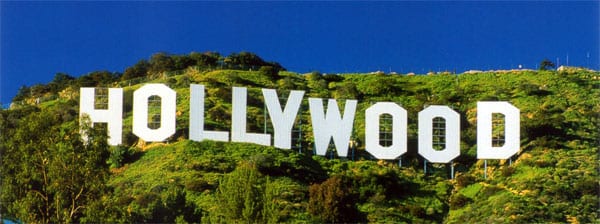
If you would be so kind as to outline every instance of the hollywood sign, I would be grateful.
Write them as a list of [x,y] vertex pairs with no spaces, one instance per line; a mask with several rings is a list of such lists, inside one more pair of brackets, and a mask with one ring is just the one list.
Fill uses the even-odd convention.
[[[243,87],[232,87],[232,111],[231,132],[208,130],[204,130],[204,108],[205,90],[203,85],[192,84],[190,88],[189,139],[196,141],[208,140],[252,143],[284,149],[291,149],[291,132],[305,91],[290,91],[285,107],[281,107],[276,89],[261,89],[265,104],[274,130],[272,144],[271,134],[247,133],[247,89]],[[508,159],[520,150],[520,110],[507,102],[477,102],[477,159]],[[133,116],[132,133],[147,142],[164,141],[176,132],[176,92],[163,84],[147,84],[133,92]],[[407,111],[396,103],[390,102],[377,102],[365,110],[365,150],[378,159],[395,159],[407,152]],[[448,163],[460,155],[460,115],[447,106],[429,106],[418,113],[418,153],[431,163]],[[328,99],[326,112],[323,107],[323,98],[308,98],[316,154],[324,156],[332,138],[339,157],[347,157],[357,104],[357,100],[346,100],[342,117],[335,99]],[[123,92],[121,88],[110,88],[108,92],[108,109],[95,109],[95,88],[80,88],[80,117],[88,116],[92,123],[107,123],[110,146],[122,144]],[[156,129],[148,128],[148,101],[151,96],[159,96],[161,101],[160,127]],[[504,134],[505,140],[503,146],[492,146],[492,116],[495,112],[504,115]],[[445,119],[445,148],[441,150],[433,149],[432,120],[437,117]],[[385,113],[392,117],[392,141],[390,146],[380,146],[379,117]]]

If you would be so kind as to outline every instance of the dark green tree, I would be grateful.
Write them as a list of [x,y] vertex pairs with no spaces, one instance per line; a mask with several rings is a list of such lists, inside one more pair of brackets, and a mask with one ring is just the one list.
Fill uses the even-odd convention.
[[173,61],[173,69],[176,70],[182,70],[194,65],[195,65],[195,61],[188,55],[174,55],[173,57],[172,55]]
[[145,60],[140,60],[139,62],[132,66],[127,68],[124,72],[122,78],[121,76],[121,80],[127,80],[136,78],[141,77],[145,77],[147,74],[149,67],[150,69],[150,64]]
[[32,85],[30,89],[31,93],[30,97],[38,97],[42,96],[50,91],[50,90],[49,86],[41,84]]
[[277,80],[279,76],[279,70],[278,70],[272,66],[261,66],[259,70],[261,74],[262,74],[268,77],[272,80]]
[[152,56],[149,61],[150,65],[149,72],[152,74],[154,74],[162,72],[175,70],[175,63],[172,56],[169,54],[162,52],[160,52],[153,55]]
[[233,53],[226,57],[225,60],[229,68],[240,69],[246,70],[247,69],[251,69],[256,66],[261,66],[266,64],[260,57],[252,53],[248,52],[241,52],[239,53]]
[[349,222],[360,222],[360,213],[355,206],[357,202],[357,196],[355,192],[353,192],[351,181],[347,178],[342,176],[334,176],[319,184],[314,184],[309,187],[309,196],[310,194],[308,209],[309,213],[319,221],[332,223]]
[[548,70],[550,68],[554,68],[555,66],[555,64],[551,61],[547,59],[544,59],[544,60],[540,62],[540,68],[538,69],[543,70]]
[[213,68],[217,68],[218,62],[221,57],[222,56],[218,53],[214,52],[208,52],[202,53],[192,52],[189,57],[195,61],[195,65],[203,67]]
[[242,163],[232,172],[223,178],[219,185],[216,196],[220,206],[219,205],[218,217],[224,219],[221,221],[232,222],[240,222],[240,221],[253,223],[261,221],[262,217],[263,196],[265,191],[264,186],[264,179],[254,164],[246,162],[247,163]]
[[56,74],[53,79],[48,85],[50,86],[51,91],[55,93],[63,89],[67,86],[71,84],[71,83],[75,78],[67,74],[63,73],[56,73]]
[[91,72],[78,78],[76,81],[76,85],[82,87],[87,87],[106,86],[120,79],[121,74],[107,71],[94,71],[96,72]]
[[29,97],[30,97],[31,92],[31,88],[28,87],[24,85],[20,87],[17,93],[13,99],[11,100],[14,101],[20,101],[24,100]]
[[262,66],[269,66],[273,67],[277,71],[286,71],[279,63],[271,62],[266,62],[261,58],[257,55],[253,53],[243,51],[239,53],[233,53],[226,57],[224,60],[228,68],[246,70],[258,70]]

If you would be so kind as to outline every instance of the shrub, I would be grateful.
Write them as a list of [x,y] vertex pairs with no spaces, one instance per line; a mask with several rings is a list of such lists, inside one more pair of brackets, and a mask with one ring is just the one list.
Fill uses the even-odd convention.
[[357,195],[353,191],[350,181],[342,176],[334,176],[319,184],[314,184],[309,187],[309,203],[308,210],[311,215],[322,222],[357,222],[361,221],[359,212],[355,206]]
[[107,162],[110,166],[110,168],[118,168],[122,166],[126,161],[126,160],[130,158],[132,154],[129,148],[125,146],[119,145],[120,146],[111,147],[110,151],[110,155]]
[[458,209],[464,206],[472,201],[471,199],[460,193],[456,193],[451,196],[449,200],[450,209],[455,210],[453,209]]
[[469,174],[462,174],[456,176],[456,184],[460,187],[465,187],[475,182],[475,177]]
[[272,66],[261,66],[259,70],[259,72],[263,75],[267,76],[268,77],[272,80],[276,80],[278,77],[279,71],[275,68]]

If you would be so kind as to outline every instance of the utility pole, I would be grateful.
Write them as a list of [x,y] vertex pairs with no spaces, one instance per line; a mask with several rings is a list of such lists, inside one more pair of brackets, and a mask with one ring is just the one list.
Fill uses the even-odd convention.
[[588,68],[590,68],[589,60],[590,58],[590,54],[591,53],[587,52],[586,59],[587,63],[586,61],[587,65],[585,66]]

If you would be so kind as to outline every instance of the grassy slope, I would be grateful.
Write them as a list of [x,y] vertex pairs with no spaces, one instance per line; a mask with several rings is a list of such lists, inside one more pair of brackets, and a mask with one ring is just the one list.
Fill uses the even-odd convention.
[[[151,82],[167,83],[178,92],[177,120],[178,134],[168,141],[173,144],[148,146],[139,159],[116,170],[109,184],[115,188],[114,196],[117,206],[127,207],[127,216],[131,216],[131,211],[150,211],[148,203],[152,197],[165,197],[163,192],[173,186],[183,187],[187,200],[195,210],[204,215],[213,211],[217,205],[214,193],[222,176],[232,171],[241,160],[262,160],[265,155],[275,162],[261,171],[285,187],[288,197],[282,199],[281,221],[310,220],[306,211],[309,184],[324,181],[328,176],[343,174],[359,179],[363,175],[384,176],[390,174],[397,175],[406,188],[392,191],[361,189],[366,192],[356,206],[365,216],[365,221],[376,221],[491,222],[598,221],[597,195],[598,181],[598,115],[600,111],[600,75],[596,73],[519,72],[424,76],[399,76],[348,74],[343,81],[328,81],[286,72],[281,80],[273,81],[257,72],[219,71],[205,73],[189,70],[182,75],[157,79]],[[409,153],[403,158],[405,167],[399,168],[395,162],[360,161],[356,162],[310,156],[310,151],[303,154],[249,144],[204,142],[196,143],[186,140],[189,103],[189,83],[205,84],[207,89],[207,125],[218,130],[229,130],[231,86],[249,87],[249,130],[262,131],[262,98],[259,88],[274,88],[281,90],[303,89],[307,91],[305,97],[312,96],[344,98],[355,98],[359,100],[354,135],[364,141],[364,111],[372,102],[389,101],[400,103],[409,113]],[[444,167],[435,168],[433,174],[423,175],[421,159],[416,155],[416,115],[424,106],[438,104],[451,106],[461,114],[461,155],[455,162],[458,172],[456,180],[450,180]],[[475,135],[476,102],[485,100],[509,101],[521,110],[522,148],[510,167],[506,161],[489,161],[488,179],[483,179],[483,163],[475,159],[476,152]],[[128,144],[137,143],[130,133],[131,112],[127,110],[124,122],[125,135],[130,136]],[[304,125],[305,139],[312,141],[310,125]],[[126,98],[139,86],[125,87]],[[301,116],[307,124],[310,120],[308,111],[304,111]],[[396,185],[375,184],[377,189]]]

